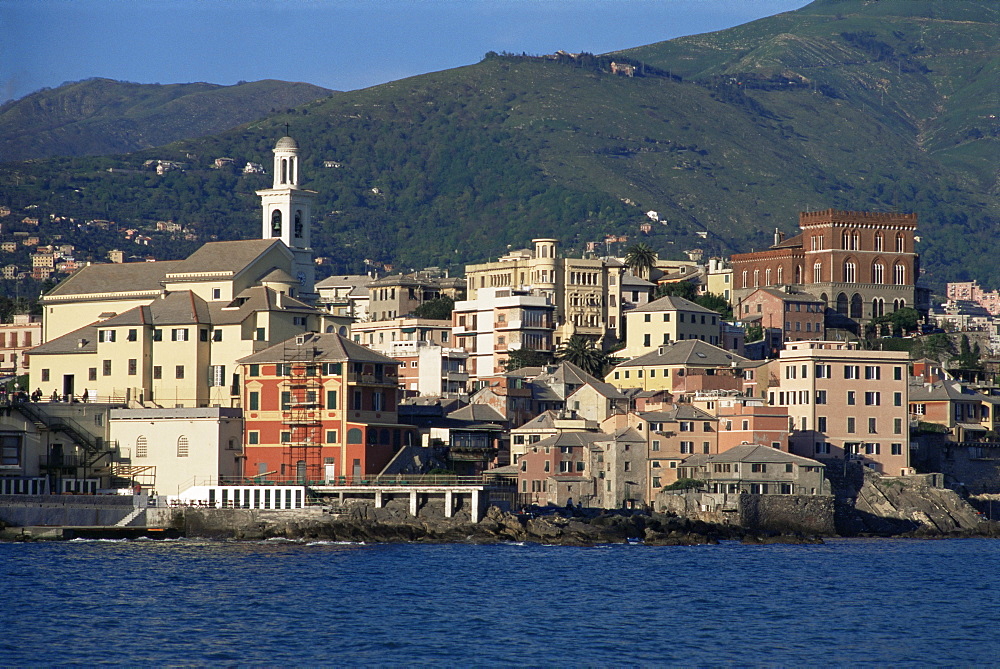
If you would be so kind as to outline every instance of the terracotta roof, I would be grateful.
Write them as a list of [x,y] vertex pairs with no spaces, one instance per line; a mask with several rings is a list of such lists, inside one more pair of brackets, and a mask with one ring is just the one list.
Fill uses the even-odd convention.
[[448,418],[460,420],[471,421],[497,423],[506,423],[507,419],[502,415],[490,406],[486,404],[471,404],[447,414]]
[[785,452],[772,447],[755,444],[744,444],[729,449],[721,453],[711,455],[708,459],[709,462],[740,462],[763,463],[785,463],[789,462],[796,463],[802,466],[824,466],[821,462],[805,457]]

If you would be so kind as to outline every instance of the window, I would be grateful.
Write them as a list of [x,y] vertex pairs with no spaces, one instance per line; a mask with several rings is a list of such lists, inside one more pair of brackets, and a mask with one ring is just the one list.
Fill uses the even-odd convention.
[[112,360],[103,360],[102,363],[103,368],[102,372],[104,376],[110,376],[112,372]]
[[880,392],[865,392],[865,406],[880,406]]
[[258,341],[266,341],[265,332],[265,328],[256,328],[255,333],[255,339]]
[[212,342],[221,342],[223,339],[223,331],[220,329],[214,329],[212,332]]
[[207,328],[200,328],[199,331],[199,340],[203,342],[209,341],[209,332]]
[[865,380],[880,380],[880,366],[865,366]]
[[690,441],[680,441],[680,454],[693,454],[694,442]]
[[902,380],[902,367],[898,366],[895,366],[893,372],[893,379],[897,381]]
[[105,343],[114,342],[116,337],[116,330],[99,330],[99,342]]
[[822,378],[832,378],[832,366],[828,364],[816,364],[815,369],[815,377],[819,379]]
[[817,417],[817,422],[816,426],[818,431],[823,432],[827,432],[827,418],[824,416]]
[[844,379],[860,379],[860,369],[858,365],[845,365],[844,370]]
[[153,332],[153,336],[152,338],[154,342],[157,342],[162,341],[162,330],[160,329],[154,329]]
[[248,393],[248,407],[250,411],[255,411],[260,409],[260,393],[257,391],[252,391]]
[[337,443],[338,439],[338,434],[337,430],[326,430],[326,443],[331,444]]
[[877,434],[877,419],[873,417],[868,419],[868,432],[871,434]]
[[630,472],[631,470],[631,462],[629,461],[625,461],[624,464],[623,470],[626,472]]
[[153,366],[152,371],[152,375],[153,379],[157,379],[157,380],[162,378],[162,366]]
[[249,431],[248,434],[248,444],[252,445],[256,445],[260,443],[259,440],[259,431]]
[[89,368],[88,371],[88,379],[91,381],[96,381],[98,376],[97,372],[97,368]]
[[260,364],[249,364],[248,375],[250,377],[258,377],[260,374]]
[[766,464],[762,463],[751,463],[751,473],[766,473],[767,468]]
[[291,402],[291,391],[282,391],[280,394],[280,410],[285,411],[289,410]]
[[291,443],[291,431],[281,431],[279,437],[281,443]]
[[148,456],[148,446],[147,439],[143,436],[139,436],[136,440],[136,449],[135,454],[137,458],[144,458]]
[[856,429],[855,421],[855,417],[847,417],[847,427],[846,431],[851,434],[855,433]]
[[212,296],[213,300],[217,300],[221,299],[221,289],[219,288],[213,288],[212,291]]
[[852,261],[848,261],[844,263],[844,277],[843,281],[846,283],[855,283],[857,278],[856,269],[856,264]]
[[209,367],[209,384],[213,387],[220,387],[226,385],[225,374],[225,365],[213,365]]
[[855,391],[847,391],[847,396],[846,400],[847,405],[856,405],[856,395]]
[[891,446],[891,455],[902,455],[902,443],[892,443]]
[[48,369],[42,369],[41,372],[41,381],[44,382],[49,382],[50,378],[50,370]]
[[816,454],[830,454],[830,444],[823,442],[815,442],[815,450]]
[[819,405],[823,405],[827,404],[827,390],[817,390],[815,393],[815,404]]
[[381,391],[377,391],[372,393],[372,400],[373,404],[372,409],[375,411],[380,411],[384,410],[385,406],[384,399],[384,393]]
[[653,440],[652,443],[651,450],[655,452],[661,451],[660,450],[660,441],[658,440]]
[[175,368],[175,379],[184,379],[185,375],[184,366],[182,365],[176,365]]
[[177,439],[177,457],[188,457],[189,453],[189,449],[188,440],[186,436],[182,435]]
[[895,418],[893,426],[893,433],[899,435],[897,434],[902,434],[902,418]]
[[188,341],[188,330],[185,328],[175,328],[171,330],[171,341]]
[[682,432],[689,432],[694,431],[694,421],[679,421],[679,430]]
[[357,410],[362,410],[362,402],[363,398],[362,391],[358,390],[354,390],[353,396],[352,409]]
[[137,329],[129,329],[127,335],[127,341],[132,342],[137,341]]
[[333,390],[328,390],[326,393],[326,410],[335,410],[338,408],[337,399],[337,391]]
[[128,375],[137,375],[137,359],[128,359]]
[[894,277],[893,275],[895,285],[906,285],[906,269],[904,265],[900,264],[896,264],[893,268],[894,272]]

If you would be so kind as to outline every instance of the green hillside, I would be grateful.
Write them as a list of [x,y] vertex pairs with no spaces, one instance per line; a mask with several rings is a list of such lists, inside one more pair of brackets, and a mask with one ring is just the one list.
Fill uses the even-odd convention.
[[[0,204],[77,217],[101,217],[139,226],[169,218],[197,229],[200,239],[254,236],[258,227],[258,201],[252,191],[269,183],[269,177],[207,169],[219,155],[269,164],[271,148],[287,122],[303,149],[308,186],[320,192],[316,253],[331,258],[330,272],[359,271],[366,258],[404,269],[429,265],[456,266],[493,257],[538,235],[559,237],[575,253],[611,234],[641,239],[668,257],[697,247],[709,254],[728,254],[769,245],[774,228],[793,231],[800,210],[828,208],[914,211],[919,213],[925,283],[938,288],[951,279],[978,278],[985,285],[1000,286],[1000,271],[985,242],[1000,226],[997,174],[998,11],[996,3],[959,0],[823,0],[797,10],[721,32],[669,41],[602,57],[531,57],[490,54],[480,63],[325,98],[221,134],[119,157],[59,159],[0,167]],[[183,256],[192,244],[154,235],[147,250],[159,257]],[[159,176],[139,169],[150,157],[186,160],[190,169]],[[117,240],[110,232],[88,233],[96,256]],[[647,234],[639,231],[647,210],[659,211],[661,221]],[[610,61],[635,64],[635,77],[611,74]]]
[[308,84],[266,80],[229,86],[201,83],[163,85],[131,83],[95,78],[40,91],[0,106],[0,162],[57,156],[117,154],[157,146],[181,139],[212,134],[329,95],[332,91]]

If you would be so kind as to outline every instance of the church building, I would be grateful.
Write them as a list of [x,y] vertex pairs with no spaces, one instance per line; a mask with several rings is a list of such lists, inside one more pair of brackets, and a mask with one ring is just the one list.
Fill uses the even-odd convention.
[[43,343],[31,351],[30,387],[41,389],[45,396],[86,397],[91,401],[127,402],[150,407],[238,406],[241,391],[236,360],[305,332],[322,332],[329,326],[325,313],[313,307],[315,278],[310,243],[311,212],[316,192],[301,188],[300,151],[295,139],[285,136],[274,147],[273,187],[257,192],[262,200],[262,233],[260,239],[208,243],[184,260],[84,266],[43,297]]

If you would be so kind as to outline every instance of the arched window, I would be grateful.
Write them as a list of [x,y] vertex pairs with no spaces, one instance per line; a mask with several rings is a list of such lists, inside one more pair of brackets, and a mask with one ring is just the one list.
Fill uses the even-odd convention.
[[855,293],[851,298],[850,313],[850,318],[859,319],[863,317],[863,300],[859,294]]
[[302,218],[303,218],[301,210],[296,210],[294,220],[294,236],[297,238],[302,238],[303,234],[303,225]]
[[272,229],[272,237],[280,237],[282,233],[282,214],[279,209],[275,209],[272,213],[271,221]]
[[295,183],[295,168],[296,162],[294,158],[288,161],[288,183],[293,184]]
[[281,161],[281,174],[280,183],[284,184],[288,182],[288,161],[284,157]]
[[759,270],[755,269],[754,272],[754,287],[759,287],[760,272]]
[[859,244],[859,233],[854,229],[851,236],[851,250],[858,250],[860,245]]
[[847,230],[842,233],[842,249],[849,250],[850,242],[850,236]]
[[822,282],[822,263],[819,261],[815,261],[813,268],[813,283],[818,283]]
[[877,252],[884,252],[884,238],[883,233],[880,231],[876,233],[874,240],[874,250]]
[[744,288],[748,287],[748,271],[743,269],[742,274],[742,286],[740,286]]
[[802,265],[796,265],[794,275],[794,284],[802,284]]
[[872,283],[877,284],[884,284],[884,265],[880,262],[875,262],[872,267]]
[[135,455],[138,458],[144,458],[148,457],[148,445],[147,438],[141,435],[136,438]]
[[897,253],[902,253],[906,252],[905,245],[905,236],[901,233],[897,233],[896,240],[896,245],[895,243]]
[[875,297],[872,301],[872,317],[877,318],[884,315],[884,299]]
[[901,264],[896,264],[894,267],[894,285],[906,285],[906,269],[905,265]]
[[769,286],[772,285],[771,282],[771,270],[772,269],[768,268],[765,271],[765,285]]
[[350,428],[347,432],[347,444],[355,445],[363,443],[363,437],[362,430],[358,428]]
[[852,283],[856,282],[857,277],[856,274],[856,265],[853,260],[849,260],[844,263],[844,269],[843,282]]
[[176,446],[177,450],[177,458],[188,457],[189,453],[189,446],[187,436],[182,435],[178,437]]
[[783,267],[779,266],[777,269],[777,283],[782,285],[783,281]]
[[846,316],[848,315],[848,299],[845,293],[840,293],[837,297],[837,304],[836,309],[839,314]]

